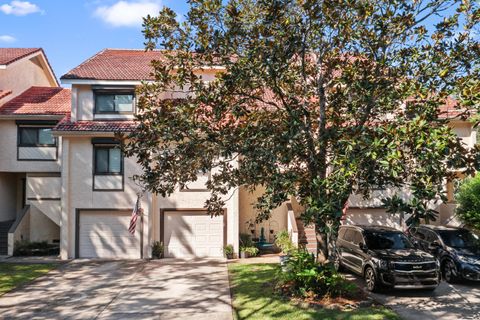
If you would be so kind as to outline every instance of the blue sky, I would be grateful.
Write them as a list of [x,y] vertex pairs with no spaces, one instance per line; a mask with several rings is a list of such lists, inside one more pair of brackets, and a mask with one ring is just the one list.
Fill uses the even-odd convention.
[[181,16],[185,14],[188,8],[186,0],[27,0],[0,0],[0,47],[43,47],[58,78],[62,75],[99,51],[105,48],[143,48],[144,39],[141,33],[141,17],[149,13],[156,15],[163,5],[170,7]]
[[0,47],[43,47],[58,78],[97,52],[105,48],[143,48],[143,37],[141,33],[141,17],[149,12],[155,14],[163,6],[168,6],[180,14],[186,13],[187,5],[185,0],[31,0],[27,1],[19,0],[0,0]]

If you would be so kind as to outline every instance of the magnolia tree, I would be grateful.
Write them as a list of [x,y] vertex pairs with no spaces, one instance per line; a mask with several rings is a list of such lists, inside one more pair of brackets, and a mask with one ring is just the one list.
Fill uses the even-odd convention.
[[[322,258],[329,258],[329,244],[335,239],[344,206],[352,192],[368,198],[377,188],[410,189],[414,198],[407,202],[398,197],[383,199],[392,212],[405,210],[413,214],[412,224],[426,217],[435,218],[435,213],[428,208],[428,203],[443,199],[445,181],[456,169],[472,173],[477,162],[475,150],[467,150],[452,131],[443,112],[446,105],[458,107],[459,117],[468,117],[465,111],[479,107],[480,95],[479,77],[480,54],[478,30],[480,15],[478,4],[469,1],[335,0],[326,1],[264,0],[190,0],[188,14],[180,19],[171,9],[165,8],[155,17],[149,16],[143,19],[147,50],[164,49],[161,60],[153,61],[155,82],[143,84],[138,93],[139,128],[126,138],[125,153],[136,157],[144,172],[136,178],[150,191],[165,196],[195,180],[199,172],[212,172],[208,185],[211,195],[205,206],[212,215],[222,214],[229,190],[240,187],[252,191],[260,187],[265,192],[256,200],[257,220],[268,219],[273,209],[294,196],[305,210],[300,214],[304,222],[315,224]],[[204,70],[216,70],[216,77],[210,81],[201,78]],[[186,93],[182,99],[163,99],[179,91]]]

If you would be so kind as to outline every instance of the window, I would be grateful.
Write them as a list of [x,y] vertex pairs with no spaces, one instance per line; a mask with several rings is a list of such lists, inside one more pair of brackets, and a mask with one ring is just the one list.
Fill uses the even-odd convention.
[[344,236],[344,240],[348,242],[353,242],[354,232],[356,232],[352,229],[347,229]]
[[364,243],[363,237],[361,233],[359,231],[355,231],[353,239],[353,243],[356,245],[360,245],[360,243]]
[[95,113],[134,113],[134,91],[111,92],[113,91],[95,91]]
[[95,146],[94,150],[95,154],[95,174],[100,175],[115,175],[123,173],[123,160],[120,148],[117,146],[111,145],[113,146]]
[[409,240],[403,233],[399,232],[381,232],[369,231],[364,234],[368,248],[373,250],[396,249],[409,249],[414,248],[413,244]]
[[29,127],[19,127],[19,146],[26,147],[34,147],[49,146],[53,147],[56,146],[56,140],[52,134],[51,128]]
[[432,243],[433,241],[437,241],[439,240],[438,237],[434,232],[429,230],[425,230],[425,237],[426,235],[425,241],[429,242],[427,243]]

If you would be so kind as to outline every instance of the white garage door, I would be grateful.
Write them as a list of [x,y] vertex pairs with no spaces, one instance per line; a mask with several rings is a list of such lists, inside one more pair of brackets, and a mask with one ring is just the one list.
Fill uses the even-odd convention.
[[165,253],[166,257],[222,257],[224,217],[220,216],[212,218],[204,212],[195,212],[173,211],[171,212],[166,212],[164,226]]
[[136,259],[140,258],[140,253],[139,220],[137,222],[137,228],[135,235],[129,234],[128,229],[132,212],[124,211],[81,211],[79,219],[79,258],[86,258],[124,259]]

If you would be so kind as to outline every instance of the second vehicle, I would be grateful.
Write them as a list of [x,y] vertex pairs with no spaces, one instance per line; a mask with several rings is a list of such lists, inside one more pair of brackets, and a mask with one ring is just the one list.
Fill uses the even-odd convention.
[[410,240],[402,232],[392,228],[380,226],[341,226],[336,244],[336,253],[335,266],[339,268],[343,267],[364,277],[367,289],[373,292],[382,287],[397,288],[413,288],[434,290],[438,286],[440,278],[438,262],[432,255],[423,251],[416,249]]

